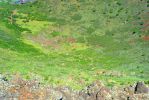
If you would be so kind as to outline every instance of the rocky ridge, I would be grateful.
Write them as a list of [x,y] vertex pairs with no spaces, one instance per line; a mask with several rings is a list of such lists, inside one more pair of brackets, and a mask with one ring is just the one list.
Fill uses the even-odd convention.
[[39,84],[41,83],[35,80],[27,81],[19,77],[16,77],[11,80],[7,80],[7,78],[1,75],[0,76],[0,100],[11,100],[9,99],[16,100],[58,100],[149,100],[149,88],[144,82],[140,82],[134,83],[135,84],[122,88],[124,87],[114,87],[110,89],[102,84],[102,82],[98,81],[95,82],[91,84],[85,88],[79,91],[76,91],[71,89],[67,87],[57,87],[47,86],[45,87]]

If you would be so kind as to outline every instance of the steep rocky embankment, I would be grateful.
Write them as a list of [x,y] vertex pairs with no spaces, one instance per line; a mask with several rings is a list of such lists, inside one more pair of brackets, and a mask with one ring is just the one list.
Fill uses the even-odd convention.
[[0,100],[7,100],[11,99],[20,100],[149,100],[149,87],[142,82],[139,82],[135,83],[132,85],[124,87],[115,87],[109,88],[103,85],[101,82],[97,81],[80,91],[76,91],[71,89],[67,87],[54,87],[50,86],[46,87],[41,86],[39,82],[35,80],[29,81],[21,80],[23,79],[18,76],[16,76],[11,80],[7,80],[7,78],[1,75],[0,78]]

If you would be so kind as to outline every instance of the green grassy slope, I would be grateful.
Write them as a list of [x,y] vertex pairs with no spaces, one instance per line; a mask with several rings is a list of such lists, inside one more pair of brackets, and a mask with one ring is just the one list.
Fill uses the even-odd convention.
[[73,1],[65,0],[61,1],[49,0],[44,1],[42,0],[38,0],[33,3],[28,3],[21,5],[17,5],[0,2],[0,72],[4,74],[10,74],[21,73],[26,79],[30,79],[34,77],[40,77],[44,83],[56,85],[66,85],[76,89],[80,89],[86,85],[96,80],[102,80],[108,85],[122,85],[141,80],[147,82],[148,82],[149,73],[149,53],[148,55],[149,47],[149,43],[148,38],[149,34],[148,19],[148,0],[96,0],[92,1],[88,0],[71,0]]

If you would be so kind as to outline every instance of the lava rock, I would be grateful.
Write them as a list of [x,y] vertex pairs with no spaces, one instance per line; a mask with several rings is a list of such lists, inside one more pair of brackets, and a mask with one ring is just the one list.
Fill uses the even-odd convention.
[[135,93],[137,94],[142,93],[149,93],[149,88],[143,83],[145,82],[137,82],[135,89]]

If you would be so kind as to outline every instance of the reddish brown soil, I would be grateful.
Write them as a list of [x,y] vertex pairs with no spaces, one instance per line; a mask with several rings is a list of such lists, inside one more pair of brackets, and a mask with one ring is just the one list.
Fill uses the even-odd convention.
[[141,38],[145,41],[149,41],[149,36],[144,36]]

